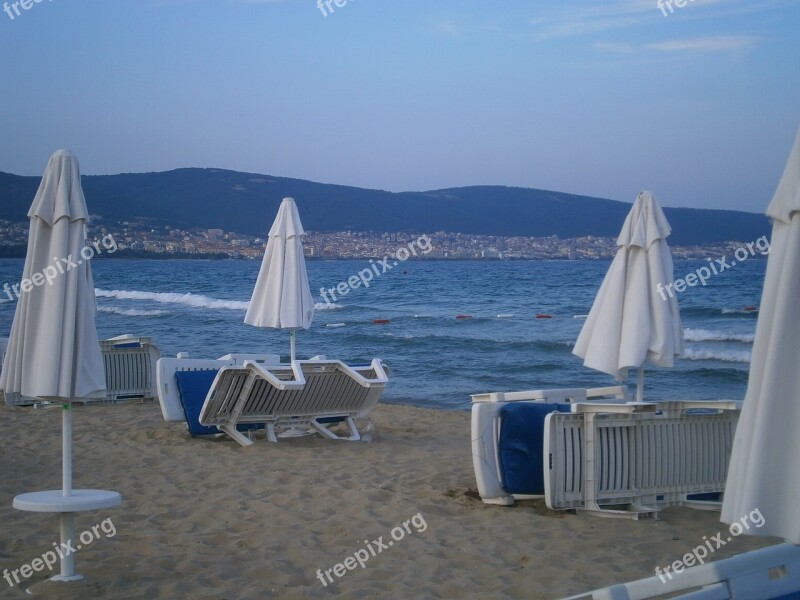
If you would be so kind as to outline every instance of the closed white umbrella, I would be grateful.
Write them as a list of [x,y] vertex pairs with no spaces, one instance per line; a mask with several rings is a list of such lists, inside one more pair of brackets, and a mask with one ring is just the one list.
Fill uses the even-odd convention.
[[269,232],[268,241],[260,270],[249,306],[245,316],[245,323],[258,327],[290,330],[290,360],[295,361],[295,333],[297,329],[308,329],[313,319],[315,304],[310,291],[305,264],[302,240],[304,232],[295,202],[292,198],[285,198],[281,204],[276,218]]
[[744,533],[780,537],[795,544],[800,544],[800,504],[797,497],[800,491],[800,374],[800,135],[799,130],[781,181],[766,213],[773,221],[772,237],[753,349],[747,390],[735,437],[727,481],[721,520],[731,525],[758,509],[763,516],[763,525],[758,528],[745,528]]
[[638,368],[637,389],[637,401],[643,400],[643,364],[648,363],[669,367],[673,366],[675,356],[683,352],[683,332],[675,293],[666,287],[673,282],[673,263],[666,239],[672,230],[658,202],[650,192],[641,191],[627,217],[617,241],[618,251],[604,279],[572,353],[584,359],[585,366],[610,374],[619,380],[627,378],[629,368]]
[[[29,239],[19,297],[0,379],[0,387],[8,404],[27,404],[35,399],[62,403],[63,429],[63,457],[62,490],[21,495],[14,499],[15,508],[39,512],[60,512],[62,543],[73,539],[73,512],[112,506],[120,501],[119,493],[96,490],[72,490],[72,401],[105,397],[105,375],[95,325],[96,306],[90,265],[80,254],[86,243],[86,224],[88,215],[82,190],[77,159],[65,149],[52,154],[28,215],[30,219]],[[61,580],[80,578],[73,572],[74,556],[68,553],[61,561]]]

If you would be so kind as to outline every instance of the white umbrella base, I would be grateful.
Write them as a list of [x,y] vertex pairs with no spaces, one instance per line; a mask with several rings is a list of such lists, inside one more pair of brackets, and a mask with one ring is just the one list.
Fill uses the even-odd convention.
[[[14,498],[13,507],[17,509],[32,512],[60,513],[61,548],[72,548],[72,542],[75,538],[74,523],[74,513],[83,511],[96,510],[117,506],[121,501],[121,496],[118,492],[103,490],[80,489],[72,491],[70,495],[65,496],[63,490],[55,490],[22,494]],[[84,576],[74,573],[74,553],[67,551],[61,559],[61,572],[49,580],[60,582],[72,582],[82,580]],[[83,547],[79,544],[74,547],[76,551]]]

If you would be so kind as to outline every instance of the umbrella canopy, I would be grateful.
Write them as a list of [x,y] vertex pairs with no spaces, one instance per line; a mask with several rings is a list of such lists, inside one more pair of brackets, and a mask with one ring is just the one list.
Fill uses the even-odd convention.
[[302,242],[304,232],[295,202],[292,198],[285,198],[281,204],[276,218],[268,235],[268,241],[260,270],[249,306],[245,316],[245,323],[258,327],[292,330],[291,335],[291,360],[294,360],[294,330],[299,329],[308,329],[313,319],[315,305],[309,287]]
[[758,509],[765,520],[762,527],[745,529],[744,533],[776,536],[800,545],[800,504],[796,501],[800,488],[800,471],[797,467],[800,456],[800,369],[797,364],[800,353],[800,315],[797,308],[800,295],[800,130],[776,193],[766,212],[773,221],[772,237],[753,349],[747,390],[735,437],[727,481],[721,521],[732,524]]
[[20,288],[22,292],[18,300],[0,380],[7,404],[30,403],[25,397],[66,402],[81,398],[104,397],[106,388],[103,363],[94,321],[96,311],[94,287],[89,263],[80,254],[86,243],[86,225],[88,214],[81,186],[78,161],[69,151],[59,150],[51,156],[29,213],[30,225],[27,251]]
[[678,306],[674,293],[663,293],[664,288],[673,281],[673,267],[671,255],[666,240],[672,230],[659,204],[650,192],[641,191],[636,199],[617,240],[618,251],[604,279],[572,353],[584,359],[584,365],[621,379],[627,378],[629,368],[639,368],[637,399],[642,400],[642,366],[647,362],[661,366],[673,367],[674,357],[683,353],[683,335]]

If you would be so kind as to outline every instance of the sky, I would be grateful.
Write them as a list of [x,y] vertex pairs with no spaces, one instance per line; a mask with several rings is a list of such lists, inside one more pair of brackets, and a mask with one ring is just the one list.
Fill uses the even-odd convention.
[[473,185],[501,185],[539,188],[632,202],[640,189],[650,189],[664,205],[763,212],[773,195],[800,122],[800,0],[670,0],[578,0],[341,0],[319,7],[316,0],[27,0],[19,4],[0,1],[0,165],[0,171],[41,176],[52,151],[67,147],[79,157],[83,174],[162,171],[183,167],[212,167],[393,191],[426,190]]

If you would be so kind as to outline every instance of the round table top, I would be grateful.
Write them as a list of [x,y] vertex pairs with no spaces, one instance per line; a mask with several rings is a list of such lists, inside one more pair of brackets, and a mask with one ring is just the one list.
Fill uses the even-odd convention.
[[19,510],[35,512],[61,513],[66,512],[76,512],[109,508],[120,504],[121,496],[118,492],[103,490],[77,489],[72,491],[71,496],[64,496],[62,490],[56,490],[28,493],[16,496],[13,501],[13,507]]

